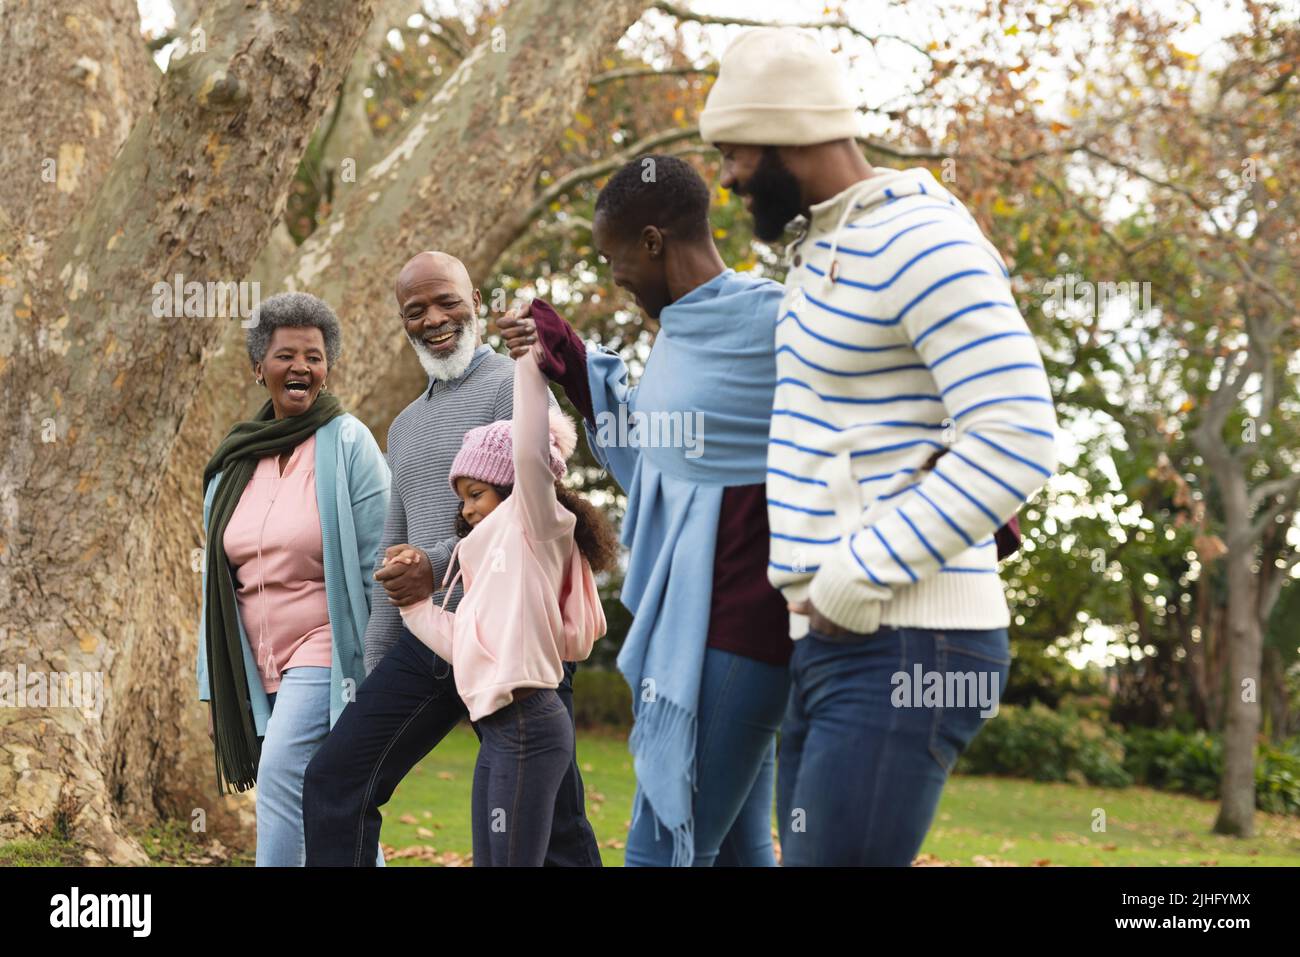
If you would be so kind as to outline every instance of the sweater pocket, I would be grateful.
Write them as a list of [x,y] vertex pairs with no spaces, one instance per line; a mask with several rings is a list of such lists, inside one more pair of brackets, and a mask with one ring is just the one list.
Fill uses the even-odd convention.
[[466,632],[470,642],[469,657],[488,663],[493,669],[499,661],[483,640],[478,630],[478,624],[473,620]]

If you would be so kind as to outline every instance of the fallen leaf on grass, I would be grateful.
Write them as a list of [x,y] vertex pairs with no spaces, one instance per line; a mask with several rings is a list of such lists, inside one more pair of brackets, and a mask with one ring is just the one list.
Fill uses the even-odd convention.
[[947,867],[958,866],[958,862],[944,860],[933,854],[926,852],[918,855],[913,861],[911,866],[916,867]]

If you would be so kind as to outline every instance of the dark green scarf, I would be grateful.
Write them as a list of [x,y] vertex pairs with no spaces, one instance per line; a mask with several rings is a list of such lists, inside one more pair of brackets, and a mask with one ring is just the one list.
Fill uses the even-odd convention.
[[211,506],[206,541],[207,583],[204,598],[204,611],[218,789],[225,795],[226,784],[241,792],[255,786],[260,750],[247,683],[233,579],[223,544],[226,527],[261,457],[290,452],[343,410],[335,396],[323,392],[304,414],[275,420],[273,406],[268,400],[252,421],[239,422],[230,430],[204,469],[203,482],[204,490],[213,476],[222,472]]

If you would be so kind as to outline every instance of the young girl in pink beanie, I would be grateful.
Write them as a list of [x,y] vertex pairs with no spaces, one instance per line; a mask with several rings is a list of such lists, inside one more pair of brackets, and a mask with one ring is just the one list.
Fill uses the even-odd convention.
[[[618,549],[612,528],[597,509],[561,484],[577,433],[569,417],[548,410],[546,379],[537,367],[536,347],[515,364],[513,421],[500,421],[468,431],[448,477],[462,503],[456,544],[442,584],[451,593],[447,580],[458,558],[465,595],[454,614],[427,597],[399,609],[409,631],[452,665],[456,686],[482,738],[473,783],[472,810],[473,853],[475,866],[542,866],[548,844],[556,796],[573,754],[573,725],[555,689],[563,679],[563,661],[584,661],[607,628],[593,573],[612,566]],[[385,557],[387,562],[413,562],[417,553],[404,546],[394,546]]]

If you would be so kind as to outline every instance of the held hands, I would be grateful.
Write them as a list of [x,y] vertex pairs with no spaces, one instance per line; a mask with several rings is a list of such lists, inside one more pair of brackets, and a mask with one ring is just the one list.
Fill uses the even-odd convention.
[[812,604],[811,600],[805,600],[800,602],[788,602],[787,607],[789,611],[805,615],[809,617],[811,629],[826,635],[834,635],[845,634],[847,630],[839,626],[821,614]]
[[536,323],[531,317],[531,302],[522,306],[508,311],[496,321],[497,330],[501,335],[512,359],[519,359],[528,353],[537,341]]
[[385,549],[385,564],[374,573],[374,579],[383,584],[391,603],[402,606],[414,604],[431,596],[434,591],[434,580],[432,567],[426,553],[404,542]]

